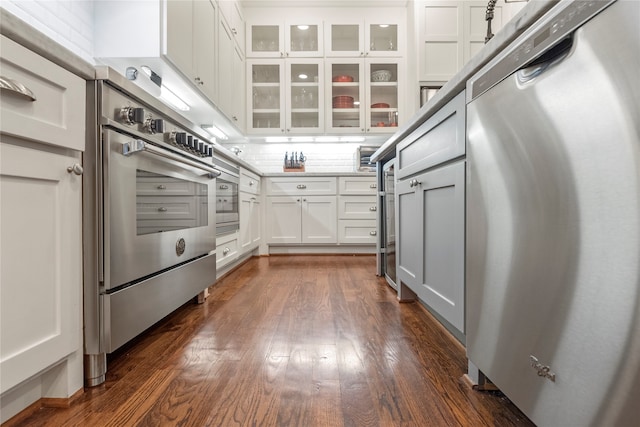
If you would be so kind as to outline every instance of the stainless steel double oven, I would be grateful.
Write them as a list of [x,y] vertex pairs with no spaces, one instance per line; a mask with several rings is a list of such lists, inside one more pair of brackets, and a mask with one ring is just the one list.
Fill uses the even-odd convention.
[[88,102],[91,113],[87,148],[84,160],[84,283],[85,381],[89,387],[104,382],[106,371],[106,354],[114,351],[215,282],[216,278],[216,178],[221,173],[213,163],[213,145],[188,121],[106,66],[98,69],[98,80],[89,83]]

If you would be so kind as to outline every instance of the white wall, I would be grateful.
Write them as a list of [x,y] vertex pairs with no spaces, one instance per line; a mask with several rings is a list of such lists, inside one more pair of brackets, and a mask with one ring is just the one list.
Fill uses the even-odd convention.
[[[1,7],[27,23],[58,43],[76,54],[91,64],[95,64],[93,57],[93,11],[94,5],[92,0],[2,0]],[[114,31],[122,31],[122,29],[114,29]]]

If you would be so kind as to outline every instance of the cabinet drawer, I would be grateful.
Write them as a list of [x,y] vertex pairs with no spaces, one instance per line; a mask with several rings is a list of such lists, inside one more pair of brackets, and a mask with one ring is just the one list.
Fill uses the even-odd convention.
[[268,195],[280,196],[281,195],[336,195],[337,183],[336,177],[314,177],[304,178],[274,177],[267,180],[267,191]]
[[397,149],[396,165],[398,170],[397,177],[402,178],[419,172],[464,155],[465,151],[465,91],[463,91],[427,120],[417,129],[398,144]]
[[340,219],[376,219],[377,211],[377,196],[339,196],[338,214]]
[[217,237],[216,242],[216,264],[217,268],[221,268],[237,258],[239,246],[238,233],[234,232],[229,234]]
[[40,142],[46,144],[84,151],[85,143],[85,126],[86,82],[81,78],[67,71],[7,38],[2,36],[0,40],[0,66],[3,78],[7,78],[27,88],[32,94],[32,98],[6,89],[2,91],[2,103],[0,103],[0,114],[2,118],[1,129],[2,133]]
[[370,177],[339,177],[338,180],[339,193],[342,195],[377,195],[377,188],[376,177],[372,176]]
[[260,194],[260,190],[261,178],[257,175],[245,169],[241,169],[240,174],[240,191],[253,194]]
[[376,244],[377,238],[376,220],[338,220],[338,238],[340,244]]

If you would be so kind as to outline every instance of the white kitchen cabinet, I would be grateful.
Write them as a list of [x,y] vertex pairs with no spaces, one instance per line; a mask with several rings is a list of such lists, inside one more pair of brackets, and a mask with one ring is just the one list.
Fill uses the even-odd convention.
[[[403,84],[404,64],[401,60],[380,58],[354,59],[326,59],[327,91],[326,122],[326,133],[394,133],[403,118],[401,114],[404,103],[404,89]],[[387,77],[378,77],[381,73]]]
[[250,82],[250,92],[247,96],[247,108],[249,120],[247,128],[248,133],[273,134],[306,134],[321,133],[324,129],[324,101],[323,68],[320,60],[308,59],[290,59],[285,60],[247,60],[247,66]]
[[245,51],[245,22],[240,2],[236,0],[218,0],[221,21],[223,20],[230,31],[234,43],[244,57]]
[[337,244],[337,221],[336,196],[299,196],[272,196],[267,198],[267,216],[270,227],[267,244]]
[[245,169],[241,168],[240,173],[240,191],[239,195],[240,203],[239,209],[240,235],[240,252],[243,254],[254,249],[260,245],[262,237],[261,228],[261,209],[260,190],[261,180],[259,176]]
[[237,231],[216,237],[216,269],[220,270],[238,258],[240,252],[239,235]]
[[221,18],[218,27],[218,47],[220,60],[219,65],[218,93],[219,95],[217,105],[230,120],[240,129],[244,129],[245,123],[244,119],[245,115],[245,92],[246,88],[245,79],[245,68],[244,59],[235,42],[232,30]]
[[[0,277],[0,389],[3,417],[6,421],[5,402],[14,410],[18,406],[26,407],[41,397],[67,398],[82,387],[82,364],[76,361],[81,360],[82,342],[82,165],[81,154],[85,145],[85,81],[69,72],[2,36],[0,65],[3,76],[25,86],[31,94],[3,90],[0,105],[2,120],[0,124],[0,214],[1,220]],[[28,392],[20,388],[28,379]],[[47,387],[40,385],[46,376]]]
[[267,243],[276,245],[287,244],[337,244],[337,209],[336,190],[337,182],[335,177],[272,177],[267,180],[267,216],[268,230]]
[[338,177],[339,192],[338,201],[338,244],[376,245],[377,236],[376,220],[377,216],[377,191],[376,178],[371,176],[357,176],[353,177]]
[[247,45],[246,49],[247,57],[260,58],[284,58],[319,57],[323,56],[323,27],[321,22],[313,19],[306,19],[293,22],[247,22]]
[[325,22],[325,56],[330,57],[362,57],[366,56],[385,57],[400,57],[405,47],[404,26],[399,18],[386,16],[376,18],[360,19],[356,18],[339,20],[334,18]]
[[465,179],[465,163],[463,160],[456,163],[429,171],[419,175],[398,181],[396,189],[399,216],[398,261],[397,276],[402,288],[406,286],[434,311],[460,332],[464,333],[465,328],[464,319],[464,253],[465,201],[464,197]]
[[[487,31],[487,23],[485,19],[485,14],[487,5],[487,1],[446,0],[432,1],[428,0],[420,2],[419,19],[419,59],[419,81],[424,82],[445,82],[451,79],[464,65],[474,55],[483,47]],[[494,10],[494,17],[491,24],[493,34],[501,29],[508,19],[510,14],[505,12],[506,6],[503,1],[498,1]]]
[[213,101],[217,100],[216,46],[217,20],[216,4],[208,0],[167,0],[166,6],[167,14],[166,19],[167,25],[166,38],[167,42],[166,49],[167,58],[201,90],[207,98]]

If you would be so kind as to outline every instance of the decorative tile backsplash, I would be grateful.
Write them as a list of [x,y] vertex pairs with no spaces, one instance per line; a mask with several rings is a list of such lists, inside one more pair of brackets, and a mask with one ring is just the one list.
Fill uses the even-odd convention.
[[356,143],[266,143],[262,144],[252,143],[245,144],[224,144],[225,148],[238,147],[241,151],[238,156],[253,165],[265,173],[272,173],[283,172],[283,164],[285,153],[302,152],[306,158],[305,167],[305,172],[355,172],[359,163],[356,159],[356,150],[360,144]]

